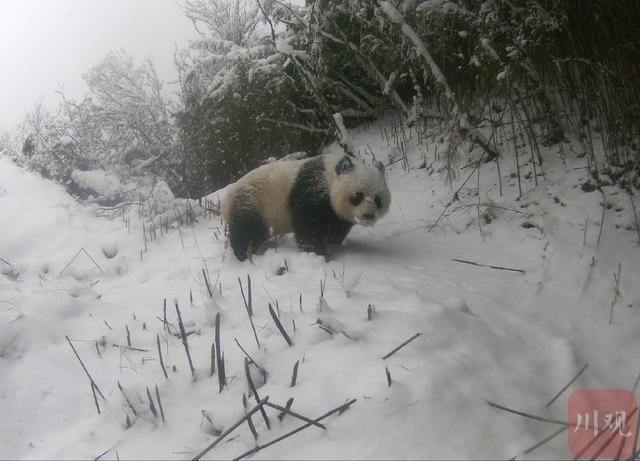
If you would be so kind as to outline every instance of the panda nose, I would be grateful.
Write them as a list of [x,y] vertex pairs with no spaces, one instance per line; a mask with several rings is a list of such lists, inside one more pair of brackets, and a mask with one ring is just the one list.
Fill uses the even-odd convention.
[[367,220],[373,220],[375,217],[375,215],[370,213],[366,213],[368,214],[363,214],[363,218]]

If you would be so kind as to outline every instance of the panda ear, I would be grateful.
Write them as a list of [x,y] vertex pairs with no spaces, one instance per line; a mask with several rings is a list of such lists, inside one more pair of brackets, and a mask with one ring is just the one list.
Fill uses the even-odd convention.
[[353,170],[355,168],[354,167],[353,163],[349,157],[349,156],[345,155],[337,164],[335,168],[336,174],[339,175],[347,173]]
[[385,167],[383,163],[379,161],[376,164],[377,169],[384,175],[385,171]]

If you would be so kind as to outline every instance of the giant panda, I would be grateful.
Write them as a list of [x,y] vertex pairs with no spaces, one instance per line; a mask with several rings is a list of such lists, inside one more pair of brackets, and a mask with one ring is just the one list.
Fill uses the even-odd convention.
[[339,152],[330,152],[319,156],[300,160],[280,160],[254,169],[229,187],[222,205],[222,216],[227,226],[229,243],[237,259],[243,262],[248,256],[248,252],[256,252],[269,237],[271,230],[276,236],[293,232],[298,245],[303,251],[312,251],[327,258],[329,246],[341,244],[355,223],[367,226],[372,225],[389,210],[391,197],[384,175],[384,167],[382,163],[371,166],[356,158]]

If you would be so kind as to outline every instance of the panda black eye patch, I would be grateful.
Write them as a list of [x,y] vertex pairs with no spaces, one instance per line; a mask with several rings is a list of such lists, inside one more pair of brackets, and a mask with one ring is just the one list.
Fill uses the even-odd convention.
[[375,204],[378,209],[381,209],[382,207],[382,200],[380,196],[378,195],[376,195],[374,199]]
[[353,206],[357,206],[358,205],[362,202],[364,198],[364,194],[361,192],[356,192],[350,199],[350,201]]

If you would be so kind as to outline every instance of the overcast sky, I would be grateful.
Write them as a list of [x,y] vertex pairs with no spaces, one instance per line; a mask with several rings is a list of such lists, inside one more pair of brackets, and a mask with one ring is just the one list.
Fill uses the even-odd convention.
[[111,50],[125,49],[139,61],[151,56],[160,79],[167,84],[178,77],[173,65],[174,46],[185,47],[196,35],[191,23],[183,14],[176,0],[0,0],[0,127],[10,128],[20,122],[26,113],[40,100],[53,109],[58,101],[55,92],[62,84],[68,97],[79,98],[87,91],[81,75],[99,61]]

